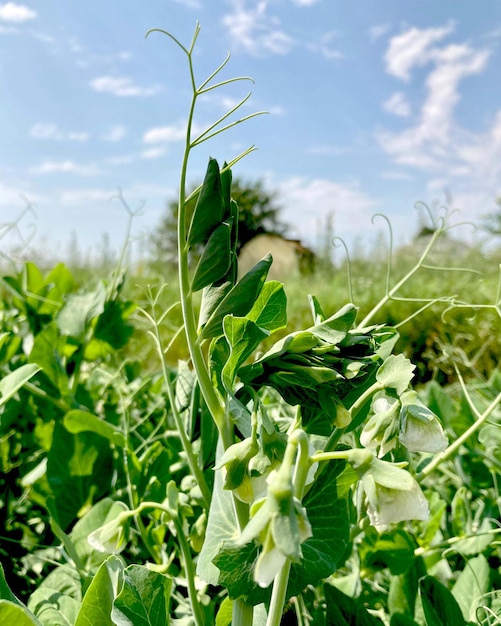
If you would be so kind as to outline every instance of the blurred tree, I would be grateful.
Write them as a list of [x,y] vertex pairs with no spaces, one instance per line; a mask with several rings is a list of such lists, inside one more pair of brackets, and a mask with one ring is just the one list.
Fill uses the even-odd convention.
[[[238,242],[237,254],[243,245],[257,235],[265,233],[272,234],[285,235],[288,226],[279,220],[279,215],[281,208],[277,200],[278,192],[266,190],[262,181],[248,183],[238,178],[233,180],[231,188],[231,197],[237,202],[239,209]],[[168,206],[165,214],[151,236],[151,249],[153,258],[157,261],[177,262],[177,224],[178,206],[177,201],[171,201]],[[195,201],[188,203],[188,214],[191,215],[195,206]]]

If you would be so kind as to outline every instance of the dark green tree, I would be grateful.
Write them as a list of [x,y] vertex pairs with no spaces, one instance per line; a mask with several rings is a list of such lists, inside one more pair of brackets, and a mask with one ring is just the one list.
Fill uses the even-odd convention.
[[[232,199],[237,202],[239,209],[239,217],[237,254],[244,244],[256,236],[264,233],[285,235],[288,226],[278,218],[281,208],[277,198],[278,192],[265,190],[263,181],[247,182],[237,178],[232,181],[231,192]],[[155,261],[170,262],[176,262],[177,230],[177,224],[178,204],[175,200],[168,204],[166,212],[150,237],[152,255]],[[188,211],[191,216],[197,200],[193,199],[188,205]]]

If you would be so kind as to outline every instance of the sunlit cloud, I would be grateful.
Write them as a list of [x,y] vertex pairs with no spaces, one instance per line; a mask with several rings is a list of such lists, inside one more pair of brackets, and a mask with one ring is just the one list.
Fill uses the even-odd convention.
[[369,30],[369,34],[372,40],[376,40],[379,39],[388,32],[391,28],[391,24],[378,24],[370,27]]
[[38,123],[30,129],[30,136],[36,139],[43,140],[64,140],[82,142],[87,141],[90,137],[90,133],[81,131],[71,131],[66,133],[59,130],[56,124]]
[[51,174],[74,174],[80,176],[93,176],[102,174],[102,172],[96,164],[81,165],[71,160],[54,161],[48,160],[43,162],[39,165],[31,168],[30,173],[42,175]]
[[383,103],[383,108],[388,112],[396,115],[402,117],[408,117],[411,113],[411,107],[409,102],[403,92],[396,92],[390,96],[390,98]]
[[372,209],[379,204],[378,200],[370,196],[355,183],[345,184],[323,179],[306,179],[302,177],[293,177],[282,182],[279,186],[280,197],[283,201],[283,206],[287,207],[283,215],[284,220],[291,224],[300,225],[300,232],[295,233],[305,240],[314,241],[324,227],[326,218],[330,214],[334,216],[334,222],[338,231],[347,234],[359,233],[361,226],[370,223]]
[[[186,139],[186,126],[184,122],[181,122],[177,124],[151,128],[143,134],[143,143],[167,143],[181,141]],[[192,127],[192,135],[195,135],[202,131],[195,123]]]
[[126,136],[127,132],[125,126],[121,125],[115,125],[110,128],[105,132],[101,135],[100,140],[108,142],[118,142]]
[[130,77],[122,77],[102,76],[92,80],[90,83],[91,88],[98,92],[111,94],[120,97],[145,97],[154,95],[161,91],[162,87],[160,85],[156,85],[149,87],[143,87],[136,85]]
[[290,52],[294,45],[294,40],[286,32],[282,30],[280,21],[277,17],[267,14],[267,0],[261,0],[248,7],[245,0],[235,0],[232,12],[223,17],[223,24],[227,30],[231,41],[232,49],[236,50],[240,49],[256,57],[272,54],[284,55]]
[[[460,101],[463,82],[470,77],[479,75],[487,68],[492,51],[464,43],[443,43],[442,39],[452,32],[452,25],[442,28],[421,30],[413,28],[390,40],[386,55],[387,69],[399,79],[407,81],[413,78],[413,70],[418,66],[430,68],[424,80],[425,96],[419,108],[415,123],[398,132],[382,129],[377,130],[376,137],[383,151],[387,153],[395,164],[432,174],[428,189],[431,194],[447,188],[452,188],[462,200],[469,215],[480,215],[489,199],[500,191],[501,163],[501,109],[497,114],[486,131],[475,133],[461,127],[455,116],[457,106]],[[387,110],[405,117],[409,114],[405,98],[393,94],[385,104]],[[483,199],[482,204],[468,205],[470,198]]]
[[8,2],[8,3],[0,5],[0,20],[13,23],[23,23],[31,20],[37,17],[37,12],[24,5],[17,4],[13,2]]
[[155,147],[142,151],[140,154],[140,158],[145,159],[153,159],[158,158],[166,154],[167,150],[166,147]]
[[391,40],[385,55],[386,67],[387,72],[401,79],[408,80],[412,69],[417,66],[422,66],[428,63],[433,53],[432,44],[440,41],[448,35],[453,32],[455,26],[451,23],[445,27],[425,29],[412,28],[399,35],[394,36]]

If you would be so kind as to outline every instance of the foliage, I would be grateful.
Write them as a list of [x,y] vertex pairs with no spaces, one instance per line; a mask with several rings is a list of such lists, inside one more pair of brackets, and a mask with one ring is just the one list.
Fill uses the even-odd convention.
[[[231,164],[221,166],[211,158],[192,215],[187,212],[186,174],[191,150],[242,119],[221,126],[238,107],[192,139],[194,103],[208,91],[241,79],[213,82],[225,63],[197,87],[191,66],[198,28],[188,49],[168,33],[186,55],[193,80],[193,98],[181,174],[178,240],[179,302],[164,308],[160,291],[145,287],[146,306],[140,308],[125,296],[122,272],[80,291],[70,271],[62,264],[45,274],[32,262],[3,278],[0,323],[0,537],[0,622],[31,625],[185,625],[319,624],[402,625],[497,624],[501,622],[500,578],[501,372],[493,368],[487,381],[466,382],[456,362],[457,385],[445,388],[434,381],[418,392],[412,387],[415,366],[397,350],[398,326],[374,320],[422,270],[431,271],[426,259],[445,226],[439,222],[428,248],[396,283],[389,267],[381,300],[363,315],[350,301],[327,314],[317,298],[309,296],[311,322],[298,330],[287,329],[288,296],[282,283],[265,280],[272,261],[268,256],[237,281],[237,204],[231,200]],[[486,303],[466,302],[446,293],[432,299],[415,294],[404,301],[413,304],[412,316],[439,303],[449,309],[486,310],[501,317],[499,293]],[[161,364],[158,372],[130,351],[138,314],[146,321]],[[183,333],[190,359],[171,368],[166,358],[171,342]],[[195,245],[202,249],[198,261],[189,252]]]

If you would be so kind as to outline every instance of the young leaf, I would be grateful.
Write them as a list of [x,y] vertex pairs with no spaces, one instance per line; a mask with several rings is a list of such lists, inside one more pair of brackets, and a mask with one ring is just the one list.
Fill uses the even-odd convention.
[[218,164],[215,159],[210,157],[204,180],[192,218],[187,240],[189,245],[192,246],[198,243],[206,243],[214,229],[223,221],[223,198],[220,174]]
[[215,309],[207,320],[203,321],[205,316],[201,316],[199,324],[204,326],[200,334],[200,339],[209,339],[218,336],[222,334],[222,322],[224,317],[229,314],[239,317],[243,317],[250,311],[264,284],[270,267],[272,262],[272,257],[268,254],[237,282],[235,286],[228,292]]
[[277,281],[270,281],[265,283],[253,306],[246,317],[254,322],[258,327],[268,330],[270,333],[285,327],[287,324],[287,298],[284,289],[283,284]]
[[412,378],[415,367],[410,361],[401,354],[397,355],[390,355],[379,368],[376,375],[376,380],[386,388],[391,388],[395,389],[398,395],[402,394],[408,387]]
[[14,394],[41,369],[39,365],[35,364],[25,364],[5,376],[0,382],[0,406],[4,405]]
[[223,222],[217,226],[211,234],[207,243],[205,246],[195,271],[192,283],[192,291],[195,292],[221,279],[226,274],[230,267],[231,260],[230,249],[230,244],[231,224],[227,222]]
[[63,419],[63,423],[67,431],[75,435],[82,432],[93,432],[105,438],[115,445],[122,448],[126,447],[126,440],[124,434],[115,426],[86,411],[76,409],[68,412]]
[[86,591],[83,601],[74,626],[86,626],[99,624],[99,626],[116,626],[112,618],[113,603],[122,584],[123,572],[123,564],[117,557],[111,556],[99,568]]
[[230,348],[230,355],[223,368],[222,373],[222,381],[225,388],[228,393],[233,394],[233,388],[237,370],[254,351],[257,347],[269,334],[263,330],[252,321],[244,317],[236,317],[229,315],[224,318],[223,325],[224,333]]

